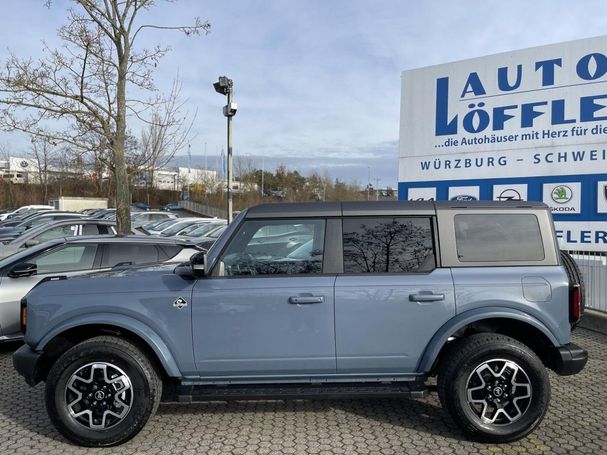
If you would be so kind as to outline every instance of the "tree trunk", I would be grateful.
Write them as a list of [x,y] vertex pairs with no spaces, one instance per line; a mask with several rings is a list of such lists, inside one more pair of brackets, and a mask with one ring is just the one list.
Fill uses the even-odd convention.
[[131,199],[128,174],[125,157],[126,123],[126,81],[128,53],[124,52],[121,56],[118,73],[117,96],[116,138],[113,144],[116,186],[116,213],[117,229],[119,234],[126,235],[131,233],[130,212]]

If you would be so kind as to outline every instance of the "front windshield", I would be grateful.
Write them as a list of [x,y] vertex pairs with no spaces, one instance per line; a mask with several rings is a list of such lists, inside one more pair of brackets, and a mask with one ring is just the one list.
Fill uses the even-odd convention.
[[9,242],[9,244],[21,244],[25,238],[26,235],[29,240],[35,236],[39,233],[43,232],[48,226],[46,223],[45,224],[39,225],[32,228],[23,233],[21,236],[14,239]]
[[208,234],[207,237],[212,238],[217,238],[224,232],[225,232],[228,226],[226,225],[225,225],[221,227]]
[[180,235],[186,235],[190,237],[200,237],[205,236],[210,233],[214,231],[220,227],[224,225],[224,223],[208,223],[201,226],[197,225],[193,226],[193,230],[188,228],[188,233],[184,230]]
[[40,218],[33,220],[32,220],[25,224],[25,228],[29,229],[33,227],[38,226],[45,223],[55,221],[49,218],[43,217],[44,218]]
[[194,224],[198,222],[193,220],[192,220],[190,221],[184,221],[180,222],[169,228],[164,230],[161,232],[163,236],[171,236],[176,234],[183,230],[185,228],[192,224]]
[[168,227],[177,221],[176,219],[171,219],[167,220],[163,220],[158,222],[151,223],[147,225],[144,226],[145,229],[151,229],[160,231]]
[[187,227],[179,232],[179,235],[190,235],[190,233],[196,230],[201,227],[200,224],[195,223],[188,227]]

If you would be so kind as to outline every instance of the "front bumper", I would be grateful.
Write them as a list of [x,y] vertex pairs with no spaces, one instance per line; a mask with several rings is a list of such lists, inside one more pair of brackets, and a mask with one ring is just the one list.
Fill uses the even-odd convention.
[[36,385],[41,379],[38,374],[40,370],[41,360],[44,353],[35,351],[27,344],[19,348],[13,355],[13,366],[18,373],[25,378],[26,382],[31,386]]
[[558,347],[554,369],[555,372],[560,375],[571,375],[579,373],[586,365],[588,358],[588,354],[586,350],[572,343]]

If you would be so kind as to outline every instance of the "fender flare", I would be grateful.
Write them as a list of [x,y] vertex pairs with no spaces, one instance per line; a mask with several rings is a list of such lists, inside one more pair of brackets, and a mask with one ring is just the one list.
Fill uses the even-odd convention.
[[431,339],[424,352],[418,365],[417,371],[427,373],[431,369],[441,350],[451,335],[471,323],[488,319],[496,319],[496,318],[516,320],[530,325],[542,332],[550,341],[555,346],[561,346],[559,342],[555,336],[544,323],[526,313],[516,309],[504,307],[484,307],[468,311],[460,314],[451,319],[442,326]]
[[56,337],[73,328],[86,325],[106,325],[130,331],[142,339],[154,352],[168,375],[172,377],[178,377],[182,376],[172,353],[161,337],[148,326],[138,320],[124,314],[101,313],[76,317],[64,321],[49,332],[38,342],[35,349],[40,352],[48,343]]

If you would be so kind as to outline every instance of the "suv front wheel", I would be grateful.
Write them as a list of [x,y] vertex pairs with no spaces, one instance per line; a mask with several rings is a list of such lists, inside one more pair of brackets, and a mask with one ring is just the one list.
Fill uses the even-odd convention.
[[464,432],[473,438],[491,442],[507,442],[520,439],[535,429],[542,420],[547,410],[550,397],[550,386],[547,372],[540,359],[525,345],[505,335],[483,333],[470,336],[455,343],[443,356],[438,373],[438,392],[441,403]]
[[100,336],[82,342],[69,349],[55,362],[48,375],[45,389],[46,407],[52,422],[65,437],[78,444],[91,447],[110,446],[120,444],[130,439],[138,433],[157,409],[162,393],[162,382],[158,374],[146,356],[134,345],[122,339],[109,336]]

